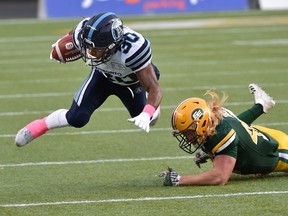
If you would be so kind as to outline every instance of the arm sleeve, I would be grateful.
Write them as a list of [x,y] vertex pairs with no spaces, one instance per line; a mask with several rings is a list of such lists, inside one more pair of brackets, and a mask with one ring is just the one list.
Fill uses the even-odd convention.
[[263,110],[262,105],[258,104],[255,104],[254,106],[238,115],[237,117],[241,120],[245,122],[245,123],[249,125],[254,121],[261,115],[263,114]]

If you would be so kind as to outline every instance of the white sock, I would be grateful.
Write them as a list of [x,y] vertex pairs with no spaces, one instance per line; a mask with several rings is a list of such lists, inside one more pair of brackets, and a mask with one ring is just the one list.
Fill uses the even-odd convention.
[[67,121],[66,117],[66,113],[69,111],[66,109],[60,109],[58,110],[57,110],[52,113],[46,118],[46,122],[48,129],[52,129],[59,128],[63,127],[70,126]]

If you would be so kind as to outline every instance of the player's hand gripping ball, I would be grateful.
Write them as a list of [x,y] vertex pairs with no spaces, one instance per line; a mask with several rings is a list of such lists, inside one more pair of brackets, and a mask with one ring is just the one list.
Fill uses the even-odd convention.
[[82,56],[80,51],[74,46],[72,35],[68,34],[67,34],[61,38],[55,43],[52,46],[52,50],[50,54],[50,59],[58,61],[59,63],[63,63],[75,61],[81,58]]

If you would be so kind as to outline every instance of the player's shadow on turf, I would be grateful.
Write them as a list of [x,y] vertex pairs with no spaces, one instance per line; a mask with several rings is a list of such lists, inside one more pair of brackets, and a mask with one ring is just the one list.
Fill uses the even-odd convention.
[[263,174],[255,175],[254,174],[248,175],[238,175],[236,174],[231,176],[229,180],[230,181],[243,181],[250,180],[265,179],[263,178],[267,179],[274,178],[284,177],[288,177],[288,173],[272,173],[265,175],[266,174],[262,175]]

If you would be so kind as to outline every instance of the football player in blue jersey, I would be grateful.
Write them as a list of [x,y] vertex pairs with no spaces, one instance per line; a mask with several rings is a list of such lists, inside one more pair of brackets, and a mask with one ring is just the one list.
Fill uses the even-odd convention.
[[272,172],[288,172],[288,135],[280,131],[261,126],[253,125],[252,122],[275,105],[275,101],[265,91],[255,84],[249,84],[250,92],[255,96],[255,105],[237,116],[230,111],[222,106],[228,97],[224,94],[221,100],[215,91],[208,91],[207,94],[212,97],[210,103],[200,98],[190,98],[183,101],[179,104],[173,112],[171,121],[173,129],[173,133],[179,142],[179,147],[186,152],[191,154],[199,150],[196,155],[195,161],[198,166],[209,158],[213,161],[213,165],[212,169],[202,173],[193,175],[181,176],[172,168],[168,167],[168,171],[162,172],[159,176],[164,178],[163,184],[166,186],[210,185],[225,185],[233,173],[242,174],[259,174],[263,176]]
[[102,105],[107,98],[111,95],[116,95],[121,101],[127,109],[131,117],[128,121],[131,122],[148,133],[151,125],[155,124],[160,114],[160,104],[162,97],[162,91],[158,81],[160,74],[157,68],[152,62],[152,53],[149,41],[139,33],[123,25],[122,21],[116,14],[109,12],[103,12],[92,17],[83,19],[69,34],[73,34],[73,41],[76,47],[81,51],[83,58],[87,65],[91,66],[92,70],[75,95],[70,109],[60,109],[53,112],[45,118],[35,120],[28,124],[17,133],[15,140],[17,146],[21,147],[47,132],[48,130],[70,126],[81,128],[87,124],[93,112]]

